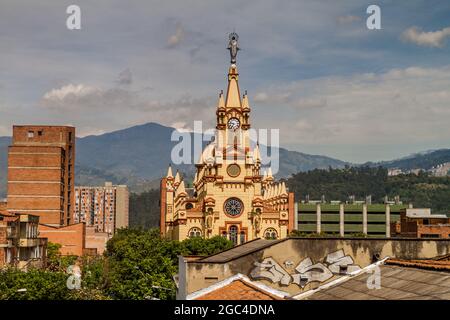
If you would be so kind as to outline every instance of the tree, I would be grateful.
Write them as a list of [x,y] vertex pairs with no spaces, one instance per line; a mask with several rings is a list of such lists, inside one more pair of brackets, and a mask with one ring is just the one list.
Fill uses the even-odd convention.
[[196,238],[187,239],[181,242],[167,239],[161,237],[158,229],[143,230],[139,229],[121,229],[107,244],[107,249],[105,253],[109,265],[108,286],[106,290],[113,297],[119,299],[174,299],[176,289],[173,277],[178,271],[178,255],[210,255],[232,247],[233,245],[230,241],[222,237],[214,237],[210,239]]

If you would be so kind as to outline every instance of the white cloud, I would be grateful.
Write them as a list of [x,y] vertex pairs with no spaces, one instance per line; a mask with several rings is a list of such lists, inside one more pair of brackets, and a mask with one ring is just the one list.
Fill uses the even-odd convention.
[[265,102],[267,101],[269,97],[267,93],[265,92],[260,92],[255,95],[254,100],[256,102]]
[[409,42],[414,43],[420,46],[437,47],[443,47],[444,44],[447,37],[450,37],[450,27],[445,28],[441,30],[435,31],[425,32],[420,29],[416,27],[411,27],[403,32],[401,38],[405,41]]
[[72,84],[69,84],[58,89],[54,89],[44,94],[43,99],[50,101],[59,101],[67,99],[76,99],[91,95],[99,92],[99,89],[81,84],[76,85]]

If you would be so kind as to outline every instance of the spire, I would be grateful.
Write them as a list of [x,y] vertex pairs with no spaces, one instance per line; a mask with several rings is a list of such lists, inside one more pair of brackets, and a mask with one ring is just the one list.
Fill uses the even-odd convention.
[[176,191],[177,195],[182,195],[184,193],[186,195],[185,185],[184,180],[182,180],[179,185]]
[[271,167],[269,167],[267,177],[267,179],[273,180],[273,177]]
[[248,99],[247,91],[246,90],[244,96],[243,94],[242,107],[244,109],[250,109]]
[[177,170],[174,182],[175,184],[179,184],[181,180],[180,177],[179,171]]
[[284,180],[281,184],[281,188],[280,195],[287,195],[287,191],[286,186]]
[[240,108],[242,107],[238,82],[238,73],[236,65],[231,65],[229,69],[228,78],[228,86],[225,103],[225,107],[228,108]]
[[172,169],[170,163],[168,169],[167,173],[166,178],[173,178]]
[[217,108],[220,109],[225,108],[225,103],[223,95],[223,90],[222,90],[219,95],[219,99]]

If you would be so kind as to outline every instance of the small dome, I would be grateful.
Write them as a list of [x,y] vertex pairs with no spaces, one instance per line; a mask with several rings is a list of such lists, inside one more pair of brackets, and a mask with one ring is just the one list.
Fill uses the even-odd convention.
[[197,163],[198,164],[213,164],[215,161],[215,148],[216,144],[213,142],[212,142],[206,146],[201,155]]

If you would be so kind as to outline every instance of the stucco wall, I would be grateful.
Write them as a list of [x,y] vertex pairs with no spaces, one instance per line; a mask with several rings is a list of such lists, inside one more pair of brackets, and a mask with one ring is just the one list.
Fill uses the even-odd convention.
[[[293,294],[311,289],[343,275],[332,271],[332,276],[330,270],[336,270],[336,266],[331,263],[333,257],[340,254],[344,256],[335,261],[347,261],[349,271],[364,267],[372,263],[376,259],[382,259],[388,257],[394,257],[402,259],[414,259],[431,258],[450,253],[450,240],[416,239],[322,239],[300,238],[290,238],[252,253],[224,263],[203,263],[199,261],[188,262],[186,266],[186,293],[188,294],[209,286],[238,273],[242,273],[256,280],[252,275],[256,267],[255,263],[261,263],[265,259],[272,259],[270,263],[276,263],[287,275],[285,280],[289,279],[288,284],[281,284],[281,281],[274,282],[261,278],[257,280],[276,289],[286,291]],[[300,274],[295,268],[301,263],[307,263],[309,258],[312,265],[326,269],[330,277],[323,281],[312,281],[303,286],[293,282],[295,274]],[[353,263],[348,264],[349,260]]]

